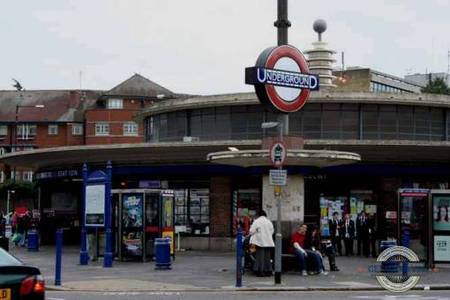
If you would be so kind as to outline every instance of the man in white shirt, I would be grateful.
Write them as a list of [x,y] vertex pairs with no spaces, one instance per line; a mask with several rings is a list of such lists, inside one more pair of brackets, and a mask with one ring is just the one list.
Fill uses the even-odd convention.
[[257,276],[272,276],[271,252],[274,247],[273,237],[274,230],[273,225],[267,217],[266,211],[261,210],[258,217],[252,224],[249,231],[250,236],[250,244],[256,245],[256,258],[254,266],[254,271]]

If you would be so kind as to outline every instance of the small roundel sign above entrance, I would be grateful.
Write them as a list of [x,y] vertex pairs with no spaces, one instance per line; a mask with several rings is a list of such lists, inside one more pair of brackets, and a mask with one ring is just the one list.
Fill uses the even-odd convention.
[[270,152],[270,159],[274,167],[282,167],[286,160],[287,154],[287,149],[286,145],[282,142],[276,142],[271,145]]
[[302,53],[295,47],[288,45],[281,46],[268,48],[261,53],[257,60],[255,67],[246,68],[245,80],[247,84],[251,84],[255,86],[255,90],[260,102],[268,108],[274,111],[289,113],[297,111],[303,107],[309,97],[310,91],[319,89],[319,76],[309,74],[308,64]]

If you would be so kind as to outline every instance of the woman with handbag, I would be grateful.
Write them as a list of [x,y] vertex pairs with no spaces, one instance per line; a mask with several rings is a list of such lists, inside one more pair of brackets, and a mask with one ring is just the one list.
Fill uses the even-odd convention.
[[267,217],[265,211],[261,210],[258,217],[252,224],[249,231],[250,236],[250,245],[256,245],[256,259],[254,265],[254,269],[255,275],[259,277],[272,275],[271,253],[275,245],[272,238],[274,231],[273,225]]

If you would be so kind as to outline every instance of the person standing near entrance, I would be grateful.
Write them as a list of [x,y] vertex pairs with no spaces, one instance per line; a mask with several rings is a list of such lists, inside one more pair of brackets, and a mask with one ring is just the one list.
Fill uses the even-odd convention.
[[345,255],[348,256],[353,255],[353,243],[355,232],[355,226],[353,220],[350,219],[350,215],[348,214],[349,213],[345,214],[343,223],[341,227],[341,235],[344,239],[345,249]]
[[376,248],[377,233],[376,228],[376,220],[375,215],[370,215],[370,216],[368,220],[368,248],[370,248],[371,255],[373,258],[377,257]]
[[338,218],[338,212],[334,212],[332,216],[332,218],[329,222],[330,235],[331,237],[333,248],[334,246],[335,253],[338,253],[341,257],[342,255],[341,234],[341,230],[340,229],[341,225],[341,221]]
[[97,256],[97,244],[98,230],[96,227],[95,230],[88,231],[87,236],[88,247],[88,251],[89,257],[91,261],[97,261],[98,257]]
[[358,257],[362,253],[364,254],[363,255],[367,257],[369,256],[369,252],[368,229],[369,229],[368,222],[369,221],[365,212],[361,210],[361,212],[358,216],[356,221],[357,247],[357,253]]
[[256,245],[256,259],[254,265],[254,271],[257,276],[272,276],[271,251],[275,247],[272,236],[274,232],[274,228],[265,211],[261,210],[258,217],[252,224],[249,231],[250,236],[250,244]]

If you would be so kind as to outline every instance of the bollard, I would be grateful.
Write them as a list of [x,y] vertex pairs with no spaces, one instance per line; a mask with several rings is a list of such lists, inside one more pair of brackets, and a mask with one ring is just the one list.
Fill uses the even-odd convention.
[[[403,230],[401,242],[402,242],[402,246],[409,248],[410,246],[410,230],[409,232],[408,228],[404,228]],[[403,261],[402,264],[402,274],[403,276],[407,276],[409,268],[409,266],[408,261]]]
[[113,264],[113,256],[111,247],[112,245],[112,232],[110,228],[107,228],[105,234],[105,249],[103,265],[104,268],[111,268]]
[[56,254],[55,273],[55,283],[54,281],[55,286],[60,286],[61,284],[61,275],[62,261],[61,263],[62,257],[62,245],[63,231],[62,229],[58,229],[56,233]]
[[242,239],[243,237],[242,230],[240,226],[239,226],[236,238],[236,287],[242,287],[242,261],[243,243]]

